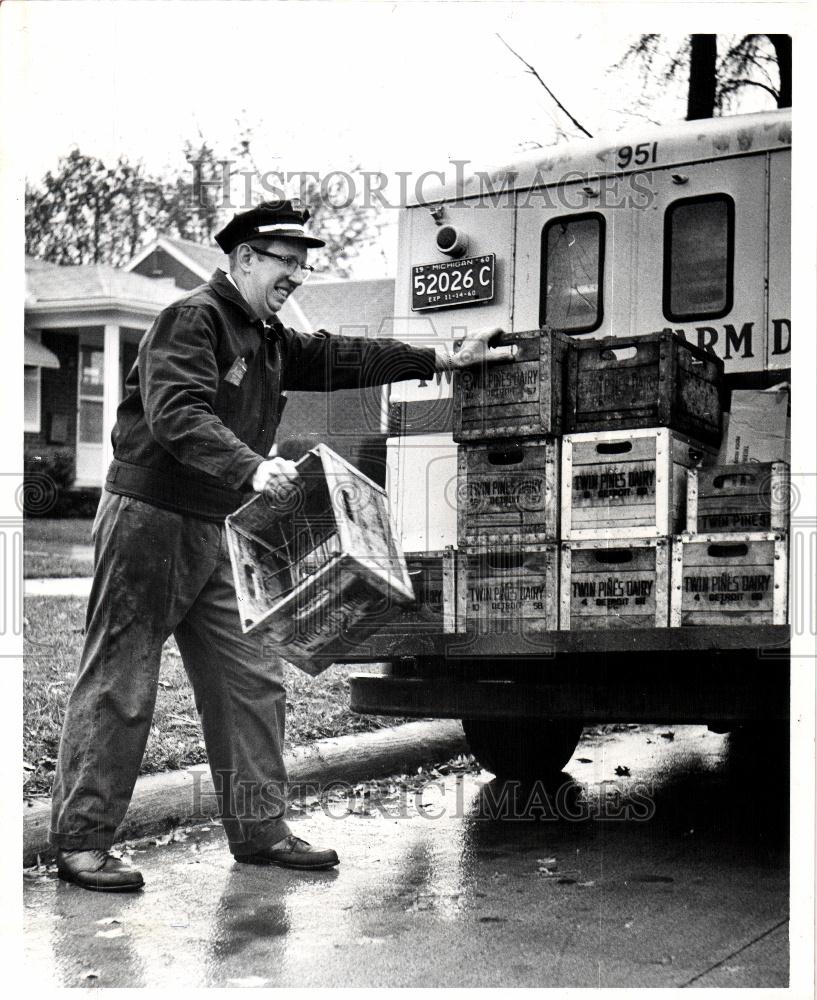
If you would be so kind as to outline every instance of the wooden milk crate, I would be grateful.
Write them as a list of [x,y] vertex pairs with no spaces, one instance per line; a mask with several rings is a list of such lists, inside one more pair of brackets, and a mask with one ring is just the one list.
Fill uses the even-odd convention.
[[502,334],[492,346],[517,345],[517,354],[512,362],[487,363],[455,373],[453,382],[454,394],[454,440],[461,442],[499,438],[559,434],[563,431],[564,384],[567,370],[566,359],[574,342],[563,334],[547,329]]
[[259,494],[225,520],[242,628],[245,633],[263,629],[277,645],[278,652],[311,674],[318,674],[330,661],[311,663],[310,656],[350,650],[414,597],[406,565],[390,524],[385,491],[324,445],[316,446],[296,464],[300,479],[276,497]]
[[460,445],[458,449],[458,543],[460,548],[492,544],[505,545],[512,542],[520,544],[552,542],[558,538],[558,516],[559,440],[552,438],[527,438],[514,441],[502,440]]
[[721,387],[723,379],[723,361],[669,331],[630,338],[609,338],[601,340],[577,340],[568,357],[568,377],[566,386],[565,431],[569,433],[667,426],[716,447],[721,441]]
[[564,630],[622,628],[647,628],[666,627],[668,623],[669,546],[667,538],[649,539],[604,540],[563,542],[561,549],[560,627]]
[[715,450],[667,428],[660,427],[640,430],[612,431],[566,435],[562,440],[561,537],[565,540],[587,540],[611,538],[638,538],[667,536],[682,531],[686,522],[687,470],[704,460],[715,462]]
[[378,623],[383,631],[388,633],[435,632],[452,633],[457,630],[457,602],[456,598],[457,576],[456,562],[457,551],[451,547],[441,551],[422,553],[406,553],[405,559],[414,595],[414,603],[400,608],[397,613],[384,623]]
[[532,637],[558,629],[558,545],[552,543],[521,547],[512,546],[470,549],[458,552],[457,621],[469,631],[481,634],[511,634]]
[[715,466],[689,471],[687,483],[687,531],[694,534],[706,534],[717,532],[788,531],[790,506],[789,465],[783,462]]
[[716,533],[705,535],[683,534],[673,539],[670,624],[674,626],[733,624],[785,624],[787,619],[788,577],[787,534],[782,532],[751,532],[743,535]]

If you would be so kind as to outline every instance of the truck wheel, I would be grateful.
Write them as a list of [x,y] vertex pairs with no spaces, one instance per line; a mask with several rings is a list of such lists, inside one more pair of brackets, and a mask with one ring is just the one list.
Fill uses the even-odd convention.
[[470,749],[481,765],[502,780],[532,781],[554,775],[561,771],[573,754],[583,729],[583,724],[578,720],[510,719],[463,719],[462,724]]

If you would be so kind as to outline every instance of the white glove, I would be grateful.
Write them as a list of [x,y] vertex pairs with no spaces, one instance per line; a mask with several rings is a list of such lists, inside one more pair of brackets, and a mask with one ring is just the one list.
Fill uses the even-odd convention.
[[454,353],[449,353],[446,346],[435,347],[438,371],[445,371],[448,378],[453,370],[460,369],[484,362],[496,362],[512,360],[518,354],[515,344],[493,348],[489,346],[490,339],[505,332],[499,327],[492,327],[468,333]]
[[273,494],[278,491],[287,492],[290,486],[298,477],[295,463],[290,460],[277,457],[260,462],[255,472],[252,481],[252,487],[257,493],[265,492],[269,494]]

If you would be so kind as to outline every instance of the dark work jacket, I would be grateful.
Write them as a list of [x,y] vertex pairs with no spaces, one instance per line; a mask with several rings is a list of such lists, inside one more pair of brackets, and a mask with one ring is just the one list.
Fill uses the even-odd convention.
[[208,283],[191,291],[159,314],[139,345],[137,360],[127,377],[112,436],[114,456],[106,481],[106,489],[207,520],[220,521],[245,501],[255,469],[269,453],[285,402],[284,390],[327,391],[377,385],[413,378],[426,379],[435,371],[434,352],[395,341],[300,333],[283,326],[275,316],[267,325],[254,317],[244,299],[222,271],[216,271]]

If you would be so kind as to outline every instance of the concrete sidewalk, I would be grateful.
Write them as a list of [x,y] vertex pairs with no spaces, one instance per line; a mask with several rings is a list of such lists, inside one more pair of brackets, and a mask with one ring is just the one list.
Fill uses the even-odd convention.
[[24,596],[73,596],[87,598],[90,594],[92,582],[92,577],[76,577],[28,578],[24,579]]
[[[291,785],[312,785],[322,789],[332,782],[353,783],[389,774],[414,772],[419,766],[444,761],[469,750],[458,720],[435,720],[410,723],[374,732],[321,740],[307,746],[295,748],[285,757]],[[120,840],[149,835],[195,819],[205,819],[214,814],[214,792],[208,769],[204,764],[189,769],[144,776],[138,779],[129,810],[117,834]],[[23,805],[23,865],[30,865],[53,856],[48,840],[50,799]]]

